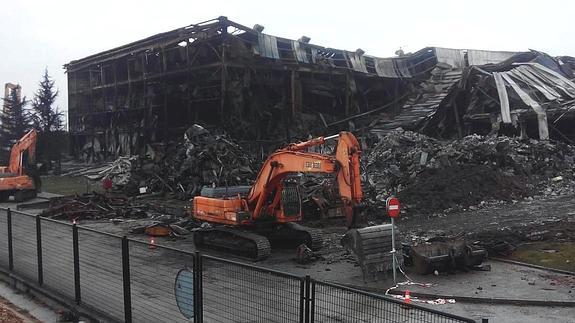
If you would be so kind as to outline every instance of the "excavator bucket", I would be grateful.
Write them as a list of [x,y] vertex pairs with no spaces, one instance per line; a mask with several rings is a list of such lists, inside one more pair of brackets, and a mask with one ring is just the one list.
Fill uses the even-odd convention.
[[[346,249],[352,253],[362,270],[364,282],[369,275],[376,278],[378,273],[383,273],[385,276],[389,270],[393,269],[392,246],[391,223],[358,229],[352,229],[347,232],[342,239],[341,243]],[[401,266],[403,263],[403,257],[400,251],[396,256],[397,263]],[[394,229],[395,232],[396,246],[400,246],[400,242],[398,238],[399,232],[396,226]]]
[[435,271],[442,272],[446,271],[449,272],[459,269],[464,271],[471,267],[480,265],[484,261],[487,256],[487,250],[471,245],[462,240],[454,240],[452,241],[435,241],[417,245],[410,248],[409,256],[412,260],[416,272],[420,274],[429,274]]

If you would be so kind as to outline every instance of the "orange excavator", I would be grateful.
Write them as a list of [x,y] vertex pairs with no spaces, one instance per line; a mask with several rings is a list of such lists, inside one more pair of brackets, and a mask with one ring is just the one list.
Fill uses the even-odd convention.
[[9,197],[13,195],[16,202],[19,202],[36,197],[38,191],[40,187],[40,178],[34,173],[35,163],[37,132],[32,129],[14,144],[10,152],[9,166],[0,166],[0,202],[4,202],[8,201]]
[[[337,135],[317,138],[304,142],[291,144],[271,154],[264,163],[254,184],[250,186],[211,188],[203,188],[200,196],[193,199],[193,218],[215,224],[194,232],[194,241],[197,247],[209,247],[223,250],[258,260],[268,257],[271,251],[271,244],[285,244],[298,245],[305,244],[314,251],[320,249],[323,243],[321,232],[316,229],[305,227],[297,223],[302,220],[301,199],[297,177],[297,173],[324,173],[336,175],[340,196],[348,226],[352,226],[355,221],[355,208],[361,202],[362,194],[359,165],[361,151],[359,143],[351,132],[342,132]],[[323,145],[327,140],[338,139],[335,155],[328,155],[307,151],[311,147]]]

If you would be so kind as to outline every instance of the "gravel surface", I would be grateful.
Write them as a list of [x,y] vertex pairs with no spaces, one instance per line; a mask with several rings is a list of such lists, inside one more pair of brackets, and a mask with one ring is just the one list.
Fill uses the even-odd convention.
[[15,306],[10,303],[4,298],[0,298],[0,322],[7,323],[14,323],[35,322],[27,319],[26,320],[22,318],[22,315],[18,313],[18,311]]

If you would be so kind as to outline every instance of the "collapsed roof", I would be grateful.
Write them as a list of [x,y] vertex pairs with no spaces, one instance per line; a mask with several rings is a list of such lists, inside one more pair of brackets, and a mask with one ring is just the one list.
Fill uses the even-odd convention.
[[393,117],[383,116],[370,124],[371,133],[382,135],[398,127],[410,128],[443,138],[457,132],[460,136],[471,133],[496,133],[502,131],[542,139],[550,139],[550,131],[559,139],[573,141],[572,127],[560,125],[559,121],[569,122],[575,111],[575,71],[575,59],[569,56],[553,57],[541,52],[533,51],[516,53],[435,48],[437,64],[431,72],[429,77],[410,93],[400,112]]

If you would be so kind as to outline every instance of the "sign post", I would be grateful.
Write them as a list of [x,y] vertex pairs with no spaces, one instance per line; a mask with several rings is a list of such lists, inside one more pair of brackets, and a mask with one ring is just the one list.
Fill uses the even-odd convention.
[[393,280],[396,285],[396,266],[397,268],[396,260],[395,237],[394,226],[395,228],[394,218],[399,217],[400,211],[400,204],[398,199],[394,197],[389,197],[386,202],[386,209],[391,219],[391,224],[392,248],[391,253],[392,257],[393,275]]

